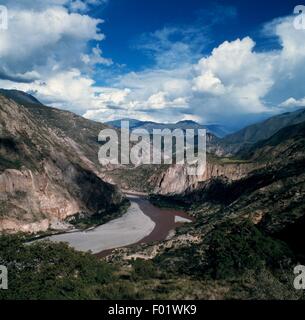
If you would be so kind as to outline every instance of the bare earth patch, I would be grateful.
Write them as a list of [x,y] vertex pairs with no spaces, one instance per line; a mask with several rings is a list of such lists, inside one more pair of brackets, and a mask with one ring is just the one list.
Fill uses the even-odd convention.
[[150,234],[155,227],[155,223],[147,216],[142,211],[137,203],[131,201],[131,205],[126,214],[120,218],[111,221],[90,231],[78,232],[52,236],[47,239],[57,242],[66,242],[75,249],[81,251],[92,251],[92,253],[98,253],[102,251],[127,246],[136,243]]

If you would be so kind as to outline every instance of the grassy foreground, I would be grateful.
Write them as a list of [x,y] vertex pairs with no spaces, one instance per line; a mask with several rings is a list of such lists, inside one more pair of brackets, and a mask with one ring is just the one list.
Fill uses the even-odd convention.
[[303,293],[293,288],[293,267],[296,262],[293,254],[285,243],[266,237],[253,225],[246,223],[242,225],[222,224],[207,236],[205,242],[193,246],[166,251],[150,261],[136,260],[127,265],[123,263],[116,264],[101,260],[89,253],[80,253],[70,248],[65,244],[58,244],[47,242],[39,242],[32,245],[25,245],[21,236],[0,236],[0,264],[8,267],[8,290],[0,290],[0,299],[300,299],[304,298]]

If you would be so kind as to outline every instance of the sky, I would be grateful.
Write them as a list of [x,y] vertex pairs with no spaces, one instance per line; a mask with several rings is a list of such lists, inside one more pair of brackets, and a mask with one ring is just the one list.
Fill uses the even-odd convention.
[[301,1],[253,1],[231,0],[226,1],[182,0],[19,0],[0,0],[0,4],[6,6],[8,11],[8,28],[0,31],[0,87],[25,91],[34,95],[44,104],[71,111],[90,119],[103,122],[127,117],[136,119],[170,123],[185,120],[193,120],[205,124],[217,123],[232,128],[237,128],[275,114],[292,111],[305,105],[305,28],[300,28],[305,21],[305,16],[294,14],[294,9]]

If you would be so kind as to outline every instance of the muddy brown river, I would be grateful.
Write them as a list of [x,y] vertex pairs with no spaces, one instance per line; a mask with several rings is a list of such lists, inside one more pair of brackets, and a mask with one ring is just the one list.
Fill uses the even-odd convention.
[[165,240],[168,236],[170,232],[182,223],[189,222],[193,220],[184,212],[172,209],[162,209],[157,207],[150,203],[144,195],[125,193],[131,203],[130,207],[122,217],[111,221],[92,230],[82,231],[77,231],[49,237],[49,240],[57,242],[66,242],[72,247],[80,251],[91,251],[92,253],[102,257],[106,256],[115,249],[125,247],[129,247],[136,244],[145,243],[150,243]]

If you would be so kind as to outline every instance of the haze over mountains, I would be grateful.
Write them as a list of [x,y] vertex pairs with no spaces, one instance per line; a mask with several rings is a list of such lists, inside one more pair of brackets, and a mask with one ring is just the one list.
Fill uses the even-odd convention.
[[[108,190],[118,199],[115,189],[100,179],[116,183],[119,187],[151,191],[162,194],[182,194],[188,190],[196,190],[201,184],[219,177],[224,177],[232,181],[237,181],[244,178],[252,171],[265,167],[266,163],[273,162],[284,154],[284,147],[271,147],[274,143],[295,146],[295,141],[302,132],[305,114],[303,109],[273,117],[265,121],[245,128],[240,131],[220,139],[214,138],[209,139],[207,170],[202,177],[189,177],[182,166],[140,166],[135,167],[121,166],[110,168],[101,167],[97,156],[100,145],[97,140],[99,132],[108,127],[103,124],[85,119],[72,113],[44,106],[31,95],[15,90],[1,90],[1,94],[12,100],[1,97],[1,165],[0,186],[4,192],[5,198],[2,206],[7,214],[7,209],[11,207],[11,215],[18,218],[20,223],[25,213],[27,223],[33,223],[35,215],[30,217],[29,212],[43,212],[41,218],[58,211],[54,216],[59,219],[81,211],[93,212],[98,205],[88,193],[83,201],[82,191],[87,178],[94,184],[99,183],[101,190]],[[148,130],[168,128],[195,129],[204,127],[192,121],[185,121],[174,124],[158,124],[131,120],[131,128],[144,128]],[[29,192],[26,186],[36,174],[34,189]],[[66,196],[55,196],[61,188],[69,190]],[[40,201],[48,201],[48,207],[43,207]],[[112,122],[107,125],[118,126],[121,122]],[[111,201],[102,205],[103,208],[111,205]],[[55,175],[63,176],[58,180]],[[49,189],[45,189],[42,185],[46,185]],[[298,128],[298,133],[293,134]],[[71,174],[65,175],[70,170]],[[74,198],[77,193],[79,198]]]
[[[190,186],[219,175],[224,175],[232,179],[239,179],[256,166],[248,163],[229,163],[224,157],[238,156],[238,152],[249,148],[260,140],[269,138],[284,127],[298,123],[305,120],[305,113],[304,109],[276,116],[254,125],[249,126],[239,131],[221,139],[212,134],[208,134],[207,149],[209,154],[207,170],[204,176],[195,178],[188,177],[183,168],[178,168],[170,166],[151,166],[129,167],[105,168],[99,164],[97,155],[100,145],[97,140],[98,133],[107,126],[101,123],[88,120],[69,112],[43,106],[36,98],[26,93],[15,90],[1,90],[2,94],[20,104],[29,111],[41,123],[51,128],[61,136],[70,138],[77,144],[78,152],[88,159],[87,163],[106,180],[125,188],[135,188],[139,190],[153,191],[165,194],[169,192],[182,192]],[[144,122],[136,120],[130,120],[130,128],[144,128],[151,132],[154,128],[159,129],[167,128],[172,129],[178,128],[183,129],[190,128],[195,129],[205,127],[193,121],[183,121],[176,124],[162,124],[151,122]],[[107,123],[118,128],[121,124],[121,120]],[[218,157],[225,159],[220,161]]]
[[249,126],[235,133],[226,136],[223,140],[223,145],[231,145],[233,152],[237,152],[241,147],[247,145],[251,145],[261,140],[264,140],[269,138],[283,128],[296,124],[301,123],[305,120],[305,109],[302,108],[296,111],[288,113],[284,113],[270,118],[262,122],[255,124]]
[[148,121],[141,121],[134,119],[130,119],[127,118],[108,122],[105,123],[116,128],[121,128],[121,121],[129,121],[131,129],[146,129],[149,133],[153,133],[153,129],[171,129],[169,130],[180,129],[184,130],[188,129],[192,129],[196,130],[201,129],[206,129],[210,133],[220,138],[225,136],[232,132],[232,129],[228,129],[223,126],[215,124],[209,125],[202,125],[194,121],[190,120],[186,120],[175,123],[159,123]]
[[[130,248],[122,248],[110,255],[107,261],[116,261],[126,273],[125,266],[132,257],[140,257],[149,262],[158,274],[166,274],[167,281],[173,281],[175,286],[159,283],[154,274],[144,274],[152,285],[156,281],[167,292],[161,297],[224,298],[270,298],[295,297],[289,276],[294,264],[305,259],[303,235],[305,216],[305,110],[282,114],[222,138],[210,135],[206,171],[203,176],[187,176],[185,166],[167,165],[156,166],[152,165],[105,167],[99,166],[97,154],[100,145],[97,140],[99,131],[110,127],[101,123],[88,120],[69,112],[45,106],[33,97],[23,92],[1,90],[0,102],[0,233],[24,232],[29,235],[52,230],[67,231],[66,218],[81,215],[85,217],[98,216],[101,220],[106,214],[111,219],[113,212],[122,206],[124,199],[120,189],[151,192],[150,200],[157,205],[181,208],[194,218],[195,222],[184,226],[164,241],[135,245]],[[133,280],[132,285],[154,298],[162,296],[146,288],[141,282]],[[170,126],[174,128],[202,127],[196,123],[187,121]],[[131,128],[144,127],[151,131],[154,124],[131,121]],[[157,124],[161,128],[169,125]],[[264,287],[272,291],[266,293]]]
[[[155,0],[2,0],[0,7],[0,300],[155,300],[159,301],[238,300],[305,300],[305,167],[305,50],[304,7],[293,1],[271,1]],[[100,314],[141,317],[146,313],[140,302],[136,308],[116,303],[114,308],[100,305]],[[184,302],[159,308],[159,313],[171,315],[206,312]],[[129,122],[129,132],[122,125],[123,120]]]

